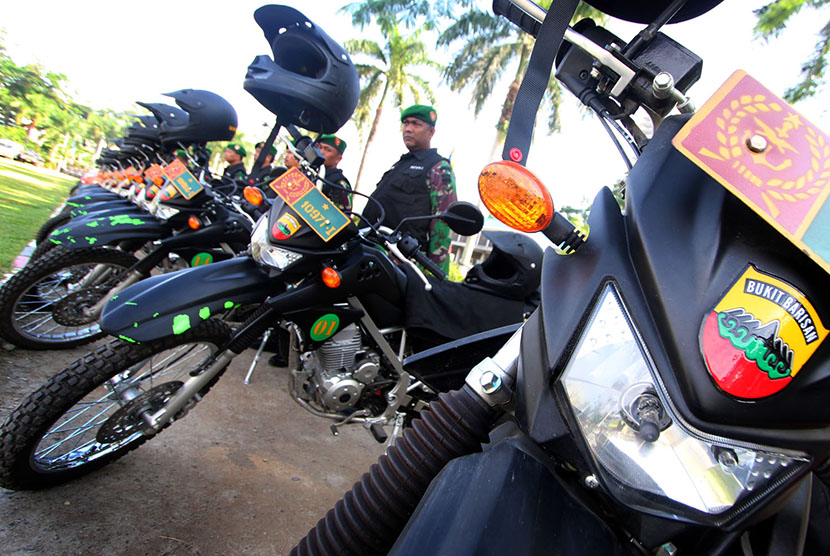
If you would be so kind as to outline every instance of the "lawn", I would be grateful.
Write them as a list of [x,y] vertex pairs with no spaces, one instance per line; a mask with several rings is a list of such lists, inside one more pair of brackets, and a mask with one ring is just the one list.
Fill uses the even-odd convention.
[[14,259],[32,238],[40,227],[50,216],[54,209],[64,201],[77,179],[69,176],[58,176],[52,172],[23,163],[14,162],[0,157],[0,277],[9,270]]

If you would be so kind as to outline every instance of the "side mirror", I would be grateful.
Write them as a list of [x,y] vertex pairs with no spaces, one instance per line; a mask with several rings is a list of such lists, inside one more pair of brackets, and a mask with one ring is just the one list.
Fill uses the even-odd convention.
[[479,209],[474,205],[469,202],[458,201],[451,204],[446,211],[441,214],[440,218],[447,223],[451,230],[463,236],[470,236],[475,234],[482,230],[484,220],[483,215]]

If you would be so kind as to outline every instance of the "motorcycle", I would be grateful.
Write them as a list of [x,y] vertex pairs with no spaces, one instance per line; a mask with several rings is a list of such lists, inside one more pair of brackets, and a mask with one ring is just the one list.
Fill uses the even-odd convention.
[[[301,167],[287,171],[270,184],[277,196],[251,233],[249,255],[148,278],[124,290],[104,306],[100,329],[117,338],[66,368],[27,398],[9,417],[0,431],[0,486],[12,489],[46,488],[82,476],[128,453],[183,416],[207,394],[234,358],[274,329],[287,333],[291,397],[306,410],[332,421],[333,434],[345,423],[361,423],[379,443],[390,439],[385,427],[392,426],[392,438],[436,396],[433,386],[457,385],[463,377],[455,366],[447,366],[414,382],[403,362],[406,356],[475,333],[477,339],[456,350],[455,364],[488,354],[514,332],[538,286],[541,250],[532,240],[518,236],[513,253],[495,251],[490,265],[482,265],[472,284],[449,282],[410,235],[368,223],[360,228],[315,187],[313,164],[323,158],[306,144]],[[287,47],[295,57],[304,53],[296,45],[305,42],[312,52],[330,52],[331,60],[316,60],[325,70],[295,73],[303,79],[331,83],[333,93],[342,82],[325,73],[336,64],[357,83],[356,71],[344,50],[295,10],[277,5],[258,9],[255,17],[269,39],[276,58]],[[335,109],[313,113],[329,120],[320,124],[304,119],[320,98],[278,76],[279,92],[264,93],[263,83],[246,81],[246,89],[258,88],[257,97],[277,114],[277,122],[261,152],[266,152],[283,127],[295,122],[335,132],[354,111],[354,104],[338,113]],[[482,229],[483,216],[475,206],[458,201],[441,214],[413,218],[441,218],[458,234],[471,235]],[[248,307],[248,317],[233,331],[221,316],[225,311]],[[259,56],[250,67],[263,68],[264,60]]]
[[[826,504],[830,434],[826,400],[828,357],[826,320],[830,306],[826,286],[830,261],[817,227],[823,223],[792,212],[797,201],[808,201],[815,214],[823,204],[821,174],[830,138],[742,71],[734,74],[698,112],[685,94],[700,74],[700,58],[659,31],[667,21],[684,21],[711,9],[718,1],[628,3],[588,0],[607,14],[649,25],[628,43],[587,21],[565,26],[576,3],[554,2],[549,13],[525,0],[496,0],[493,10],[537,37],[535,79],[523,83],[546,84],[556,54],[556,77],[641,153],[626,179],[626,206],[622,213],[608,187],[597,193],[588,221],[591,236],[567,258],[547,252],[543,264],[540,306],[494,357],[481,360],[466,377],[464,387],[441,395],[290,553],[295,554],[743,554],[829,554]],[[484,168],[478,181],[482,199],[495,216],[511,226],[552,236],[560,218],[545,187],[519,161],[525,162],[534,107],[520,114],[521,90],[501,161]],[[657,125],[653,136],[631,132],[633,109],[646,107]]]
[[[203,170],[198,181],[179,161],[179,176],[150,201],[134,170],[126,173],[125,181],[131,182],[129,196],[134,196],[138,206],[126,209],[108,203],[106,208],[73,218],[49,234],[49,250],[33,260],[0,287],[0,334],[10,343],[32,349],[68,348],[87,343],[103,336],[97,321],[106,301],[128,286],[158,271],[167,272],[180,268],[229,258],[247,247],[253,220],[234,199],[222,193],[223,183],[207,184]],[[168,127],[162,124],[157,136],[165,143],[201,144],[210,139],[226,139],[234,136],[236,113],[224,99],[208,91],[182,90],[170,94],[189,115],[187,124]],[[185,190],[180,184],[187,176],[191,181]],[[131,149],[126,146],[120,151],[128,157]]]

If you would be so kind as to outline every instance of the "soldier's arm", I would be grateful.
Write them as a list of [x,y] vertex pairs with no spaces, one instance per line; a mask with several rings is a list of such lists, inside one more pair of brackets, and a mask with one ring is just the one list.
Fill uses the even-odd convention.
[[[448,160],[442,160],[431,169],[429,176],[429,185],[432,214],[437,214],[446,210],[451,204],[457,200],[455,180],[451,165]],[[449,272],[449,249],[451,241],[450,230],[447,224],[437,219],[432,221],[430,225],[428,255],[432,261],[439,265],[445,272]]]

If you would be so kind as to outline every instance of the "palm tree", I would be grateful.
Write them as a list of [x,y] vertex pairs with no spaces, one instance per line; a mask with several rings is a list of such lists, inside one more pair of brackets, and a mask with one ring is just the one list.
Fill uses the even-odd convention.
[[437,69],[438,65],[428,58],[426,46],[419,38],[419,31],[407,36],[401,35],[396,24],[382,25],[382,31],[386,40],[384,47],[371,40],[361,39],[347,41],[344,46],[350,54],[359,55],[374,60],[376,64],[368,63],[356,63],[355,66],[363,84],[360,95],[357,108],[353,117],[357,126],[362,132],[368,126],[371,118],[371,127],[365,145],[354,188],[358,188],[369,148],[376,133],[385,103],[390,92],[392,103],[396,108],[401,108],[405,98],[411,97],[415,103],[421,103],[422,93],[431,104],[435,104],[435,97],[427,81],[409,71],[412,67],[429,67]]
[[[802,99],[815,95],[824,81],[824,76],[828,63],[828,55],[830,55],[830,20],[821,29],[812,57],[802,64],[801,81],[794,86],[786,90],[784,97],[788,102],[794,103]],[[766,39],[778,36],[784,29],[789,18],[800,11],[802,7],[806,6],[818,9],[828,4],[829,0],[775,0],[753,12],[758,17],[755,29],[756,36]]]
[[[491,153],[491,159],[505,139],[515,100],[528,64],[535,40],[531,35],[523,32],[507,20],[475,8],[465,13],[439,36],[438,44],[446,47],[463,39],[463,44],[453,60],[444,71],[444,77],[454,92],[469,86],[473,87],[471,104],[474,104],[474,112],[477,116],[508,67],[517,62],[515,75],[508,88],[496,128],[497,133]],[[543,105],[548,108],[548,130],[552,133],[560,130],[559,106],[561,101],[561,91],[557,81],[552,75],[543,99]],[[600,23],[605,19],[601,12],[580,2],[572,21],[590,17]],[[546,8],[550,5],[551,0],[540,2]]]

